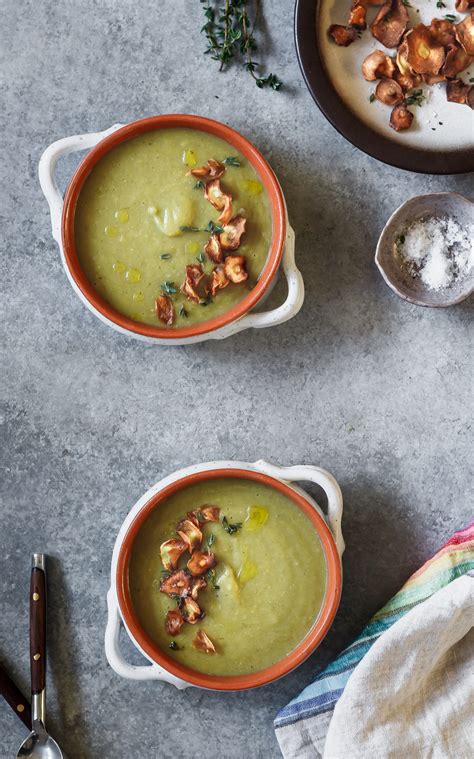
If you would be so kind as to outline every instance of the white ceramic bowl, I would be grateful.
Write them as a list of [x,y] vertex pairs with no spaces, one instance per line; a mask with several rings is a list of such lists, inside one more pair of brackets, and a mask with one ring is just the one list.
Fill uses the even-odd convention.
[[[222,123],[201,117],[184,114],[169,114],[140,120],[127,125],[116,124],[103,132],[66,137],[55,142],[46,149],[41,158],[39,166],[40,183],[50,209],[53,236],[59,247],[64,268],[74,291],[91,312],[109,326],[123,334],[155,344],[180,345],[195,343],[210,339],[221,339],[246,329],[270,327],[287,321],[298,313],[304,301],[304,286],[302,277],[295,263],[295,239],[293,230],[288,222],[286,206],[281,188],[272,170],[259,151],[242,135]],[[256,170],[269,196],[272,213],[274,233],[267,261],[255,286],[242,301],[228,312],[207,322],[188,327],[174,328],[155,327],[135,322],[116,311],[99,296],[81,269],[74,242],[74,218],[76,202],[84,181],[97,162],[105,154],[123,141],[145,132],[169,127],[186,127],[208,132],[227,141],[243,153]],[[64,199],[55,181],[55,168],[59,158],[70,153],[89,150],[71,180]],[[263,312],[253,313],[252,309],[262,304],[274,285],[280,267],[284,271],[288,286],[287,298],[279,307]]]
[[[332,622],[338,607],[342,586],[341,558],[344,550],[342,531],[343,500],[339,486],[332,475],[317,466],[280,467],[261,461],[251,463],[231,461],[217,461],[204,463],[186,468],[164,478],[147,491],[132,508],[121,527],[114,546],[111,569],[111,583],[107,598],[108,618],[105,636],[105,652],[109,663],[116,673],[125,678],[136,680],[161,680],[172,684],[180,689],[192,686],[216,690],[237,690],[256,687],[277,679],[296,667],[314,651],[324,637]],[[128,560],[136,533],[150,512],[175,489],[209,478],[224,476],[252,478],[287,492],[310,517],[321,539],[326,559],[328,578],[323,607],[312,629],[298,647],[282,661],[265,670],[240,677],[219,678],[201,674],[178,665],[146,639],[125,600],[128,586]],[[121,653],[119,638],[121,626],[125,628],[131,641],[148,663],[139,666],[128,663]],[[327,496],[328,512],[326,517],[313,499],[294,482],[313,482],[322,487]]]

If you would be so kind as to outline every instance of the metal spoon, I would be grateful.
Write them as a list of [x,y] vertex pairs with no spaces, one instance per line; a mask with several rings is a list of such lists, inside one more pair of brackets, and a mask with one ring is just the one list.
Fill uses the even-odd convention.
[[65,759],[57,743],[47,733],[45,727],[46,660],[46,589],[45,556],[41,554],[33,554],[30,590],[30,647],[31,693],[32,731],[21,746],[17,754],[17,759]]

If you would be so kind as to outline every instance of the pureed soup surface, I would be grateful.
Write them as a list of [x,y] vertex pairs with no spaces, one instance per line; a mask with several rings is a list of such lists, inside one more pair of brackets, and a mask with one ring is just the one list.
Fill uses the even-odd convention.
[[[214,675],[234,675],[250,673],[267,667],[281,660],[303,640],[320,612],[326,590],[326,564],[321,542],[313,525],[304,513],[287,497],[270,487],[250,480],[221,478],[191,486],[175,494],[154,510],[140,529],[133,547],[129,568],[129,582],[132,601],[141,626],[163,651],[181,663],[195,670]],[[164,576],[159,549],[163,542],[176,537],[176,524],[189,512],[205,504],[212,504],[220,508],[219,522],[205,522],[201,528],[203,535],[202,551],[214,553],[216,563],[211,575],[203,574],[208,586],[197,594],[197,604],[205,616],[195,624],[184,623],[178,635],[171,636],[164,627],[168,609],[177,610],[177,601],[159,590]],[[202,629],[216,648],[215,653],[206,653],[193,647],[193,640]],[[178,569],[187,565],[189,552],[180,557]],[[243,525],[232,531],[237,524]]]
[[[229,144],[210,134],[193,129],[167,128],[149,132],[124,142],[102,157],[85,182],[78,199],[75,215],[75,242],[80,263],[90,282],[102,297],[120,313],[137,321],[161,327],[165,324],[157,317],[155,301],[163,293],[169,297],[175,310],[172,325],[181,327],[213,318],[227,311],[245,297],[254,286],[265,264],[272,239],[272,219],[267,195],[251,164]],[[232,216],[245,216],[246,225],[239,249],[223,253],[244,256],[248,279],[235,285],[232,281],[211,298],[207,293],[196,303],[179,291],[185,277],[185,266],[192,264],[200,266],[208,277],[216,265],[202,250],[210,237],[209,222],[217,223],[220,213],[204,195],[205,183],[186,173],[206,165],[209,158],[223,162],[230,157],[220,181],[222,190],[232,196]],[[193,227],[201,231],[183,231],[181,227]],[[207,276],[200,285],[202,295]]]

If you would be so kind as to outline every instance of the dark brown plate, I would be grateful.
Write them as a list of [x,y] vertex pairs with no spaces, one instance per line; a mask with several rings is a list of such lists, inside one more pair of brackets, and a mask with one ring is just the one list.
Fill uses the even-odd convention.
[[[334,127],[351,143],[373,157],[383,162],[402,169],[419,173],[442,174],[468,173],[474,171],[474,150],[440,151],[425,151],[402,145],[387,138],[371,129],[350,110],[341,99],[334,87],[321,59],[316,30],[318,11],[321,0],[297,0],[295,8],[295,42],[299,63],[307,86],[318,107]],[[345,3],[350,6],[349,0],[340,0]]]

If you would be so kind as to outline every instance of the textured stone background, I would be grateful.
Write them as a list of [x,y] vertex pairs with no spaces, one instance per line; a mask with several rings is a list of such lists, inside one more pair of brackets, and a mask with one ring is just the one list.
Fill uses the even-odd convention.
[[[422,310],[399,300],[383,283],[373,264],[374,245],[386,218],[402,200],[422,192],[453,190],[473,195],[473,177],[421,177],[383,166],[347,144],[318,113],[299,74],[292,40],[292,1],[266,0],[268,62],[286,83],[282,94],[259,91],[241,71],[220,75],[203,53],[198,0],[91,0],[3,1],[2,19],[2,132],[5,182],[1,190],[3,463],[0,541],[0,656],[23,688],[28,689],[28,575],[32,550],[50,553],[50,609],[49,726],[72,759],[128,759],[132,757],[278,757],[271,717],[335,654],[423,560],[469,517],[468,495],[471,382],[468,370],[470,304],[444,311]],[[295,320],[271,331],[244,333],[232,339],[184,348],[148,347],[115,334],[86,311],[69,287],[50,233],[49,215],[36,178],[40,152],[57,137],[96,130],[158,112],[192,112],[225,120],[246,134],[268,156],[282,183],[297,236],[297,256],[307,287],[305,307]],[[328,638],[308,662],[284,680],[256,692],[222,695],[193,690],[181,693],[166,684],[126,682],[115,675],[104,660],[103,645],[110,556],[116,533],[134,500],[161,476],[189,463],[221,457],[321,464],[337,476],[345,497],[345,587],[340,611]],[[0,757],[11,757],[25,732],[7,706],[0,706]],[[207,410],[215,404],[227,411],[223,423],[216,428]],[[74,167],[72,159],[60,167],[65,182]]]

